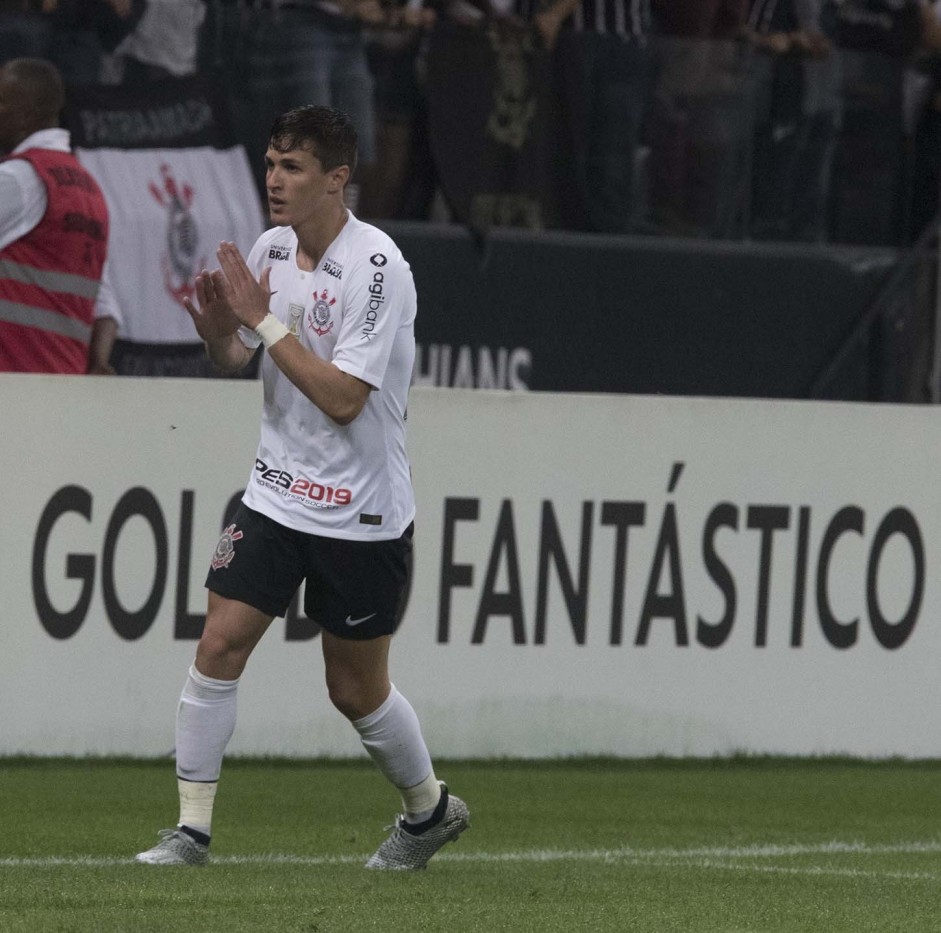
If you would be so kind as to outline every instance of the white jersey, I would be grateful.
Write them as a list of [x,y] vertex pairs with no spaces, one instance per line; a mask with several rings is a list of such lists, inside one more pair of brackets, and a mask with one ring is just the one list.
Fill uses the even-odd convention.
[[[360,540],[397,539],[413,519],[415,508],[406,449],[406,407],[415,351],[414,328],[417,301],[411,270],[395,243],[383,232],[350,216],[343,228],[325,252],[315,272],[301,271],[296,264],[297,236],[290,227],[274,227],[259,238],[246,261],[256,278],[270,265],[271,311],[315,355],[374,387],[361,413],[347,426],[338,425],[302,394],[265,353],[261,366],[265,397],[257,457],[243,500],[247,506],[292,529],[329,537]],[[243,327],[238,335],[249,348],[261,343],[254,331]]]

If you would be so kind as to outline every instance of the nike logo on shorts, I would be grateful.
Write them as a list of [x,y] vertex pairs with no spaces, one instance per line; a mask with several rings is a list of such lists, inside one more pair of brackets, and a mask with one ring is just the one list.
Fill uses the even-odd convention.
[[374,617],[376,614],[375,612],[365,616],[357,619],[353,619],[348,615],[345,620],[345,624],[350,627],[358,625],[365,622]]

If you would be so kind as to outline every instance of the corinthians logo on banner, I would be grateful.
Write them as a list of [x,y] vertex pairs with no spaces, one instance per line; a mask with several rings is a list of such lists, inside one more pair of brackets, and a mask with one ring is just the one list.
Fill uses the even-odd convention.
[[207,265],[205,256],[195,263],[199,242],[199,232],[191,209],[194,197],[194,190],[190,184],[179,185],[171,172],[170,166],[165,163],[160,166],[162,187],[151,181],[148,186],[153,198],[167,211],[166,250],[161,259],[165,289],[178,304],[185,297],[193,298],[194,293],[194,278],[197,271]]
[[74,85],[64,116],[81,162],[97,179],[112,210],[108,261],[127,274],[112,276],[115,296],[122,313],[120,339],[137,344],[196,344],[198,336],[180,302],[195,292],[195,276],[214,261],[216,245],[231,240],[246,253],[266,227],[259,196],[244,148],[233,134],[224,91],[214,80],[196,75],[169,83],[124,87]]

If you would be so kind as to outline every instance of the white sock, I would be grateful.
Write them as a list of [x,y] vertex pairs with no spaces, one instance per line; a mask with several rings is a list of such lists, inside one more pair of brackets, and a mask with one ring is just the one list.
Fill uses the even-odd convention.
[[383,775],[401,792],[406,821],[413,823],[421,822],[430,817],[440,797],[440,788],[434,774],[431,758],[424,740],[417,715],[408,701],[393,685],[389,695],[382,705],[369,715],[353,722],[365,748]]
[[217,786],[217,782],[192,782],[177,778],[180,804],[180,814],[177,826],[183,826],[203,834],[207,837],[211,836],[212,813]]
[[433,771],[426,779],[419,784],[409,788],[400,788],[406,820],[410,824],[422,823],[431,818],[441,798],[441,786]]
[[224,751],[234,731],[237,709],[237,693],[238,679],[229,681],[205,677],[192,665],[182,692],[178,708],[176,727],[176,765],[180,798],[180,823],[210,836],[212,809]]

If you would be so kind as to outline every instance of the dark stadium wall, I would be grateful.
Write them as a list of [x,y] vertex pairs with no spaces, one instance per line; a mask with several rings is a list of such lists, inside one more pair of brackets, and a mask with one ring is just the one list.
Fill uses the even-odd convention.
[[[395,237],[413,268],[419,295],[417,385],[806,399],[899,262],[901,252],[891,248],[735,243],[641,237],[614,237],[501,229],[478,238],[461,226],[387,222],[381,225]],[[844,359],[832,397],[868,401],[894,379],[888,370],[907,361],[872,350],[883,328],[878,318],[867,341]],[[910,306],[903,301],[894,313],[908,315]]]

